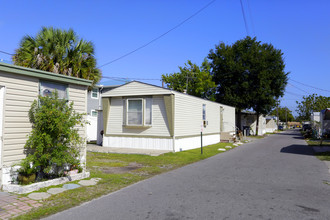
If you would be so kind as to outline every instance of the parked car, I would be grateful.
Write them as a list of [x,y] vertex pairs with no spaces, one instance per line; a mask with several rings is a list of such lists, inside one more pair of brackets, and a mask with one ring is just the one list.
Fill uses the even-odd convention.
[[279,125],[278,128],[278,130],[283,130],[283,126],[281,125]]

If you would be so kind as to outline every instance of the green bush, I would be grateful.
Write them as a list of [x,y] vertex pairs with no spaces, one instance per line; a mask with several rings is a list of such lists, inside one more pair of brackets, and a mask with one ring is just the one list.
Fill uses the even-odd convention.
[[22,167],[26,167],[31,164],[33,168],[37,170],[39,177],[46,178],[54,178],[63,175],[63,167],[68,164],[72,165],[79,166],[80,160],[81,145],[83,144],[84,140],[79,136],[78,131],[79,126],[84,126],[85,122],[82,115],[74,111],[72,101],[70,104],[65,100],[59,99],[56,91],[48,97],[43,97],[39,96],[39,103],[36,99],[33,103],[29,112],[29,118],[32,125],[32,130],[25,145],[25,152],[28,156],[21,162]]

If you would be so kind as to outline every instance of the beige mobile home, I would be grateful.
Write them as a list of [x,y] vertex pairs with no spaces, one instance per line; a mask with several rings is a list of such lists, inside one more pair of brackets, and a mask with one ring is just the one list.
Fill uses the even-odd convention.
[[[91,85],[91,81],[62,75],[33,69],[25,68],[8,64],[0,63],[0,155],[0,172],[1,184],[7,184],[11,181],[10,172],[11,166],[17,163],[26,156],[23,152],[27,137],[31,130],[28,113],[32,102],[38,98],[38,95],[44,95],[57,89],[60,97],[67,99],[74,102],[74,107],[77,112],[86,113],[87,103],[87,87]],[[85,128],[80,128],[80,134],[83,138],[86,136]],[[86,146],[83,146],[84,154],[82,157],[82,162],[85,160]]]
[[235,131],[235,108],[167,89],[152,85],[134,81],[121,86],[102,94],[104,126],[103,147],[132,148],[166,150],[175,152],[201,147],[201,131],[203,134],[203,144],[204,146],[220,142],[220,133]]

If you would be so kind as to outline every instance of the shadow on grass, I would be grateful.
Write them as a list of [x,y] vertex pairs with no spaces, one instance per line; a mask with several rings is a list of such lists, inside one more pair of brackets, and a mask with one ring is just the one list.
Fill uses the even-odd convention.
[[315,154],[314,150],[309,146],[307,145],[289,145],[291,146],[283,147],[280,152],[283,153],[297,154],[304,155],[314,156]]

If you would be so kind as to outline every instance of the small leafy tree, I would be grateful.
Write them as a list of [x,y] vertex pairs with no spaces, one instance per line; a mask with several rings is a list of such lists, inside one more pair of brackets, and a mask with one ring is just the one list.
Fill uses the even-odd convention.
[[66,164],[79,165],[80,153],[80,147],[84,140],[78,135],[78,126],[84,126],[83,114],[80,114],[74,111],[72,101],[69,105],[66,100],[60,99],[59,100],[57,91],[48,97],[43,97],[39,96],[39,102],[35,100],[32,105],[29,114],[30,121],[32,124],[32,131],[25,145],[25,149],[27,156],[22,162],[22,164],[31,164],[41,175],[49,178],[61,175],[56,170]]
[[299,114],[299,120],[303,121],[306,120],[310,120],[310,116],[312,112],[319,112],[324,109],[328,108],[330,105],[330,97],[323,96],[315,94],[311,94],[313,95],[303,96],[303,100],[300,102],[296,101],[297,105],[298,105],[297,108],[296,112]]
[[278,112],[279,120],[284,122],[287,121],[293,121],[295,120],[293,114],[292,116],[292,111],[287,107],[279,107],[278,109],[276,108],[269,114],[276,116]]
[[166,84],[168,88],[181,92],[185,92],[183,91],[186,90],[187,94],[211,100],[215,100],[214,94],[216,87],[215,83],[212,81],[212,77],[210,74],[210,65],[206,59],[205,59],[200,67],[188,60],[184,67],[179,66],[179,72],[170,74],[163,74],[162,79]]

